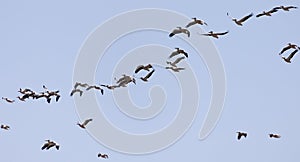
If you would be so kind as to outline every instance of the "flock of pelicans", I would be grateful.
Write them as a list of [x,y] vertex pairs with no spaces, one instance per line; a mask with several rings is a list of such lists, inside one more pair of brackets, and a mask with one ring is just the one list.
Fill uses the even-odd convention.
[[[77,92],[81,97],[84,92],[94,89],[99,91],[103,96],[104,92],[104,87],[110,90],[114,90],[116,88],[126,87],[130,82],[136,84],[136,79],[139,79],[145,82],[148,82],[148,80],[153,74],[155,70],[151,64],[147,64],[145,65],[138,65],[134,72],[136,75],[143,70],[148,72],[146,76],[137,78],[135,75],[131,76],[124,74],[119,79],[115,78],[116,83],[112,85],[101,84],[99,85],[91,85],[84,83],[76,82],[71,91],[69,96],[74,96]],[[29,99],[33,99],[35,100],[44,98],[49,104],[54,96],[56,102],[58,102],[60,98],[59,90],[50,91],[44,84],[43,86],[44,91],[40,92],[36,92],[28,88],[22,89],[21,88],[17,91],[21,94],[16,97],[19,101],[24,102]],[[178,67],[177,64],[184,59],[188,57],[188,53],[182,49],[176,48],[169,56],[166,62],[167,66],[165,68],[173,71],[174,72],[179,72],[185,69],[184,67]],[[190,37],[190,32],[187,28],[197,24],[202,25],[209,25],[202,20],[196,18],[192,18],[193,21],[188,23],[184,28],[178,27],[172,31],[169,35],[169,37],[173,37],[175,35],[183,33]],[[286,57],[281,56],[283,60],[288,63],[291,63],[291,60],[294,56],[300,49],[296,44],[289,43],[280,51],[279,55],[285,54],[288,50],[293,49],[293,51]],[[289,10],[298,8],[294,6],[278,6],[280,7],[275,7],[268,11],[264,11],[256,15],[256,17],[269,16],[280,10],[287,11],[291,11]],[[48,150],[51,148],[55,148],[59,151],[60,145],[55,142],[51,140],[47,139],[45,143],[41,147],[42,150]],[[237,25],[242,26],[244,22],[252,17],[254,13],[251,13],[240,19],[232,18],[227,12],[227,14]],[[210,36],[218,39],[222,35],[229,33],[229,31],[223,32],[218,32],[208,31],[210,32],[200,35],[206,36]],[[83,129],[86,129],[86,127],[93,119],[90,118],[81,123],[77,123],[78,126]],[[240,140],[242,137],[247,138],[247,132],[237,132],[237,140]],[[5,97],[1,98],[8,103],[14,103],[16,100]],[[269,138],[279,138],[282,137],[278,134],[269,133]],[[98,153],[97,157],[106,159],[109,158],[107,154]],[[10,129],[10,125],[1,124],[1,129],[6,130]],[[175,57],[178,57],[173,61],[170,60]]]

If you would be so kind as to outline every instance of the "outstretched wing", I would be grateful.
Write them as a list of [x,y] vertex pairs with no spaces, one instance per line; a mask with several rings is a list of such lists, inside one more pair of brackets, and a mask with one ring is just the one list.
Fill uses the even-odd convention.
[[191,26],[197,24],[195,23],[197,22],[193,21],[189,23],[185,26],[187,28]]
[[294,50],[288,57],[287,60],[291,60],[298,51],[298,49]]
[[173,51],[169,57],[170,58],[171,58],[179,54],[179,52],[178,51],[174,51],[174,53]]
[[82,124],[82,125],[86,126],[87,124],[93,120],[94,119],[89,119],[85,120]]
[[140,66],[137,66],[136,70],[135,68],[135,73],[137,73],[145,67],[142,65],[138,65]]
[[224,35],[230,32],[228,31],[221,33],[214,33],[217,35]]
[[253,13],[250,13],[250,14],[246,16],[239,20],[239,22],[243,22],[247,20],[248,19],[253,16]]
[[186,57],[180,57],[176,59],[173,63],[173,64],[177,64],[178,63]]
[[155,70],[152,70],[152,71],[148,73],[145,77],[145,79],[147,79],[151,77]]

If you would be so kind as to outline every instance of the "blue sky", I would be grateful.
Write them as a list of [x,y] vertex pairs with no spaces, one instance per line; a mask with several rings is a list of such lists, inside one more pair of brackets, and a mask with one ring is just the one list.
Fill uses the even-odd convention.
[[[124,2],[84,1],[59,1],[55,0],[46,2],[30,0],[26,1],[2,1],[0,10],[1,26],[0,34],[1,54],[0,65],[2,72],[0,91],[1,96],[13,98],[18,95],[17,89],[27,87],[37,91],[42,91],[42,85],[46,85],[49,89],[60,90],[62,96],[60,102],[48,104],[42,100],[35,101],[29,100],[24,103],[18,102],[11,104],[0,101],[0,123],[11,125],[11,131],[0,130],[0,161],[14,162],[19,161],[100,161],[96,156],[98,152],[107,153],[110,161],[179,161],[186,160],[193,161],[197,160],[208,161],[236,161],[240,160],[249,161],[296,161],[300,159],[297,149],[300,143],[298,139],[299,105],[298,95],[300,78],[298,76],[300,58],[296,55],[292,64],[287,64],[278,56],[278,52],[289,42],[300,44],[298,32],[299,26],[299,10],[275,13],[273,17],[252,18],[245,23],[243,27],[236,26],[226,15],[228,11],[232,16],[239,18],[252,12],[256,14],[279,5],[291,5],[300,6],[299,1],[235,1],[231,0],[224,2],[214,0],[195,3],[190,1],[179,2],[167,1],[158,1],[144,2],[136,1]],[[197,139],[199,130],[203,122],[209,104],[211,83],[205,63],[200,57],[192,54],[193,50],[186,43],[178,41],[168,42],[168,37],[163,38],[162,33],[142,32],[127,35],[114,44],[103,59],[98,65],[96,82],[108,83],[113,79],[102,76],[109,76],[114,64],[127,52],[135,47],[148,43],[160,43],[173,48],[178,42],[190,52],[190,57],[186,60],[193,68],[198,78],[201,93],[199,110],[191,127],[183,137],[175,144],[157,153],[136,156],[116,152],[98,143],[84,130],[80,129],[76,124],[79,120],[73,98],[69,96],[72,86],[73,68],[80,48],[90,33],[98,26],[117,14],[140,8],[159,8],[177,11],[189,17],[197,17],[206,21],[208,25],[201,28],[206,31],[223,31],[230,30],[229,34],[217,40],[212,39],[220,54],[226,71],[227,87],[227,93],[223,113],[216,127],[209,137],[201,141]],[[171,87],[177,83],[173,80],[168,84],[161,80],[172,79],[172,74],[162,70],[147,84],[141,83],[136,86],[129,87],[136,104],[142,106],[148,105],[147,92],[152,85],[157,84],[164,86],[168,96],[166,109],[161,116],[147,122],[128,119],[126,115],[119,112],[114,106],[111,93],[107,91],[104,96],[98,95],[99,101],[105,108],[104,112],[111,122],[126,131],[147,133],[161,128],[168,124],[178,110],[174,101],[179,98],[179,92]],[[40,149],[45,139],[51,139],[61,144],[61,150],[40,151]],[[247,131],[249,135],[245,140],[237,141],[235,131]],[[282,139],[274,140],[268,138],[268,133],[278,133],[282,135]],[[111,58],[108,53],[118,53]]]

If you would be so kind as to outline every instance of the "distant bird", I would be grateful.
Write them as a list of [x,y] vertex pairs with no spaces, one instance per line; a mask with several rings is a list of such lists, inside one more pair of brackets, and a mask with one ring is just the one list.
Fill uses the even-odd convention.
[[180,72],[181,70],[185,70],[185,68],[176,67],[170,66],[172,67],[166,67],[164,68],[169,69],[175,72]]
[[48,91],[47,89],[46,94],[47,92],[47,98],[51,98],[49,97],[54,96],[56,97],[56,101],[57,103],[60,97],[59,92],[59,90],[53,91]]
[[82,124],[78,122],[77,125],[82,128],[85,129],[87,124],[93,120],[94,119],[89,119],[85,120]]
[[21,101],[25,102],[25,99],[23,97],[17,96],[17,98]]
[[269,11],[263,11],[263,12],[256,15],[257,18],[263,16],[270,16],[274,13],[278,11],[278,10],[274,8]]
[[285,62],[290,63],[291,63],[291,60],[298,51],[298,49],[297,49],[293,51],[287,58],[283,57],[282,58]]
[[73,96],[76,92],[80,94],[81,97],[83,93],[83,91],[79,89],[73,89],[70,94],[70,96]]
[[78,87],[79,86],[85,88],[90,85],[87,84],[85,83],[76,82],[74,86],[74,89],[77,89]]
[[92,86],[88,86],[88,88],[86,88],[87,91],[91,89],[101,90],[100,91],[102,95],[104,94],[104,90],[99,86],[94,85]]
[[166,61],[166,63],[174,67],[177,67],[176,63],[177,64],[186,57],[183,57],[185,56],[177,58],[174,62]]
[[173,37],[174,35],[182,33],[187,34],[188,37],[190,37],[190,31],[186,29],[181,27],[178,27],[172,31],[169,35],[169,37]]
[[48,89],[45,85],[41,86],[43,87],[43,89],[47,90]]
[[99,86],[106,87],[108,89],[112,90],[121,86],[116,85],[106,85],[102,84]]
[[41,149],[43,150],[46,149],[46,150],[50,149],[50,148],[55,146],[55,147],[58,151],[60,147],[60,145],[59,145],[53,141],[48,140],[44,140],[47,142],[45,143],[44,144]]
[[215,33],[212,31],[211,31],[206,34],[201,34],[201,35],[214,37],[214,38],[218,39],[220,35],[224,35],[230,32],[228,31],[219,33]]
[[10,126],[2,124],[1,127],[1,129],[8,130],[10,129]]
[[242,138],[240,137],[245,137],[246,138],[247,137],[247,133],[243,132],[235,132],[238,133],[237,138],[239,140]]
[[146,64],[148,65],[141,65],[137,66],[136,70],[135,68],[135,73],[137,73],[141,70],[151,71],[150,70],[150,68],[153,68],[151,64]]
[[106,154],[97,153],[99,154],[97,156],[101,158],[107,159],[108,157],[108,155]]
[[280,51],[279,55],[283,54],[284,52],[290,49],[299,49],[299,48],[296,44],[288,43],[287,46],[286,46]]
[[33,93],[34,93],[31,89],[25,88],[27,89],[22,89],[20,88],[18,92],[21,92],[19,93],[24,94],[28,92]]
[[119,87],[126,87],[128,83],[129,85],[130,82],[134,82],[132,83],[136,84],[136,82],[135,78],[124,74],[122,75],[124,76],[117,80],[116,78],[114,78],[118,81],[115,83],[117,83]]
[[151,77],[155,70],[152,70],[152,71],[148,73],[145,77],[141,77],[139,78],[145,82],[148,82],[148,79]]
[[269,134],[269,137],[272,138],[280,138],[282,137],[278,134],[271,134],[273,133]]
[[179,54],[182,54],[186,57],[188,57],[188,53],[184,51],[184,50],[177,47],[176,46],[175,51],[173,51],[169,57],[170,58],[171,58]]
[[237,25],[242,26],[244,25],[242,23],[244,22],[253,16],[253,13],[251,13],[248,15],[247,15],[240,19],[239,20],[230,16],[228,12],[227,15],[228,16],[233,20],[231,21],[234,21]]
[[10,99],[6,97],[2,97],[2,99],[9,103],[14,103],[16,101],[11,99]]
[[296,9],[299,7],[293,6],[278,6],[280,7],[275,7],[272,9],[278,9],[276,10],[281,9],[285,11],[289,11],[291,9]]
[[196,17],[192,18],[193,21],[188,23],[185,27],[188,28],[191,26],[198,24],[201,25],[207,25],[207,23],[202,20],[198,19]]

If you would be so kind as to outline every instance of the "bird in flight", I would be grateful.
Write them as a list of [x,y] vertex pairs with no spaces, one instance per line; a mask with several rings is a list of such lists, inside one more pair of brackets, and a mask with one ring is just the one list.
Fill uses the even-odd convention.
[[207,23],[202,20],[198,19],[195,17],[191,19],[194,20],[190,22],[184,27],[189,28],[189,27],[197,24],[202,25],[207,25]]
[[269,134],[269,137],[272,138],[280,138],[282,137],[278,134],[271,134],[273,133]]
[[87,91],[91,89],[101,90],[100,91],[102,95],[104,94],[104,90],[99,86],[94,85],[92,86],[88,86],[88,88],[86,88]]
[[300,49],[296,44],[288,43],[287,46],[286,46],[280,51],[279,55],[283,54],[284,52],[290,49]]
[[237,135],[237,139],[239,140],[243,137],[247,138],[245,137],[247,137],[247,133],[243,132],[235,132],[239,135]]
[[277,7],[272,8],[278,10],[281,9],[285,11],[289,11],[291,9],[296,9],[299,7],[293,6],[281,6]]
[[115,83],[117,83],[119,87],[126,87],[128,83],[129,85],[130,82],[134,82],[132,83],[136,84],[136,81],[134,77],[129,76],[125,74],[122,75],[124,76],[117,80],[116,78],[114,79],[118,81]]
[[88,83],[84,83],[76,82],[74,86],[74,89],[77,89],[78,87],[79,86],[85,88],[90,85],[86,84]]
[[256,15],[257,18],[263,16],[270,16],[274,13],[278,11],[278,10],[274,8],[268,11],[263,11],[263,12]]
[[233,21],[238,25],[241,26],[243,26],[242,22],[243,23],[244,22],[253,16],[253,13],[251,13],[248,15],[247,15],[240,19],[239,20],[230,16],[228,12],[227,11],[227,16],[229,16],[232,20]]
[[141,65],[137,66],[136,70],[135,68],[135,73],[137,73],[142,70],[150,71],[151,70],[149,69],[154,67],[150,64],[146,64],[148,65]]
[[79,89],[73,89],[70,94],[70,96],[73,96],[76,92],[80,94],[81,97],[83,93],[83,91]]
[[114,90],[116,88],[121,87],[117,85],[106,85],[102,84],[100,86],[108,88],[106,89]]
[[46,149],[47,150],[51,148],[51,147],[55,147],[58,151],[60,147],[60,145],[59,145],[53,141],[49,140],[44,140],[47,142],[45,143],[44,144],[41,149],[43,150]]
[[145,77],[141,77],[139,78],[145,82],[148,82],[148,79],[151,77],[155,70],[152,70],[152,71],[148,73]]
[[174,67],[177,67],[176,63],[177,64],[182,60],[186,58],[184,56],[182,57],[177,58],[174,62],[166,61],[166,63]]
[[181,27],[178,27],[172,31],[169,35],[169,37],[172,37],[177,34],[183,33],[187,35],[189,38],[190,36],[190,31],[186,29]]
[[10,126],[2,124],[1,127],[1,129],[8,130],[10,129]]
[[298,51],[298,49],[297,49],[293,51],[287,58],[283,56],[282,57],[283,60],[288,63],[291,63],[291,60]]
[[108,155],[106,154],[97,153],[99,154],[97,155],[100,159],[101,158],[107,159],[108,157]]
[[82,128],[85,129],[87,124],[93,120],[94,119],[89,118],[91,119],[86,119],[83,123],[79,123],[78,121],[77,125]]
[[228,33],[229,33],[229,31],[217,33],[212,32],[214,31],[210,31],[206,34],[201,34],[201,35],[214,37],[214,38],[218,39],[220,35],[224,35]]
[[11,99],[10,99],[6,97],[2,97],[2,99],[9,103],[14,103],[16,101]]
[[166,67],[164,68],[169,69],[175,72],[180,72],[181,70],[185,70],[185,68],[178,67],[174,67],[172,66],[170,67]]
[[183,54],[184,56],[188,58],[188,53],[184,51],[184,50],[177,47],[176,46],[175,51],[173,51],[169,57],[170,58],[171,58],[179,54]]

